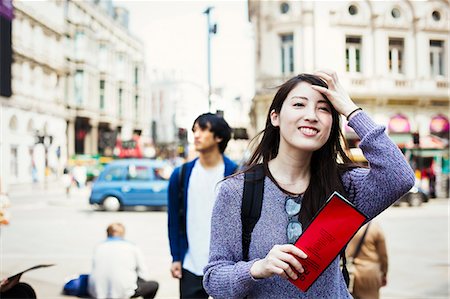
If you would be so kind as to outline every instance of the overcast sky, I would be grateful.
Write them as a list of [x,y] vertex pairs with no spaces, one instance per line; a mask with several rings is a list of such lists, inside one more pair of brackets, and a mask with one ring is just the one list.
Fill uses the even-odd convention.
[[146,46],[146,56],[149,70],[155,68],[162,70],[176,70],[183,73],[188,80],[207,86],[207,25],[206,16],[203,12],[209,6],[214,6],[211,16],[212,23],[217,23],[218,31],[216,35],[212,35],[211,51],[212,55],[212,87],[227,87],[248,97],[252,96],[254,81],[253,35],[248,17],[246,0],[234,1],[230,0],[218,1],[150,1],[136,1],[129,0],[125,1],[115,1],[116,5],[128,7],[130,14],[130,31],[144,42]]

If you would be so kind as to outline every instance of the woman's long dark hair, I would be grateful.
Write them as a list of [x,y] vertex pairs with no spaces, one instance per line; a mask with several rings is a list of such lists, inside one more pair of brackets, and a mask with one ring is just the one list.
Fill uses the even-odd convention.
[[[324,95],[323,95],[330,105],[332,116],[332,126],[329,139],[322,147],[314,152],[311,159],[310,169],[311,175],[309,184],[303,196],[302,206],[299,219],[305,228],[317,212],[333,192],[337,191],[345,196],[346,194],[340,178],[342,173],[351,168],[356,166],[347,155],[341,145],[341,140],[346,142],[340,128],[340,117],[338,112]],[[246,169],[249,170],[258,163],[262,163],[266,171],[266,175],[276,182],[268,170],[268,162],[277,156],[280,142],[280,134],[279,127],[274,127],[271,122],[270,114],[273,110],[279,114],[281,110],[282,106],[290,91],[294,88],[301,82],[307,82],[311,84],[328,88],[327,84],[317,76],[306,74],[301,74],[292,78],[280,86],[273,100],[268,112],[265,129],[258,134],[254,140],[261,138],[261,140],[246,163]]]

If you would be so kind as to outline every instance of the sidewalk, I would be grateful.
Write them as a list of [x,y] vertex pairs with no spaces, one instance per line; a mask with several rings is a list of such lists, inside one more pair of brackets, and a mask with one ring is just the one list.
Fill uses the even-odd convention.
[[[9,198],[12,199],[24,197],[37,196],[49,195],[53,196],[58,195],[65,195],[65,189],[59,180],[55,180],[45,183],[41,182],[37,183],[15,184],[11,185],[8,194]],[[86,193],[86,190],[90,190],[90,183],[84,188],[79,190],[76,186],[72,186],[70,190],[71,194],[82,193]]]

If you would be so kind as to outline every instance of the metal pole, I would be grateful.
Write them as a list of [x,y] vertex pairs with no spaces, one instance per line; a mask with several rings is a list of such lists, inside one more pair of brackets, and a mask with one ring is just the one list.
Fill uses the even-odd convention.
[[208,89],[208,111],[211,112],[211,30],[210,17],[210,13],[213,8],[214,7],[206,7],[208,8],[204,11],[204,15],[205,13],[207,17],[207,69]]

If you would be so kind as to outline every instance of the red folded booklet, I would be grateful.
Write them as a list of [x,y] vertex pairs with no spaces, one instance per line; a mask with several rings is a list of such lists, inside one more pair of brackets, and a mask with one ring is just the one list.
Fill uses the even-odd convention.
[[317,214],[296,242],[295,246],[299,248],[309,256],[305,259],[299,259],[305,271],[299,275],[298,279],[290,281],[300,289],[305,292],[340,253],[340,252],[362,225],[367,218],[364,214],[357,210],[354,205],[337,192],[334,192]]

